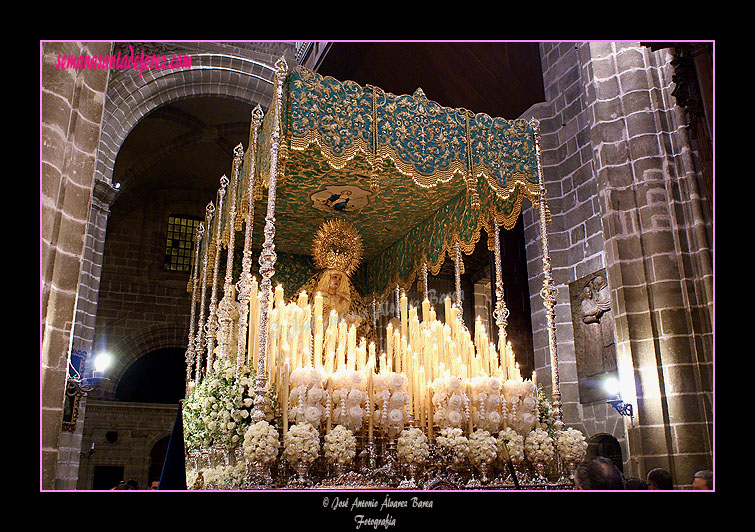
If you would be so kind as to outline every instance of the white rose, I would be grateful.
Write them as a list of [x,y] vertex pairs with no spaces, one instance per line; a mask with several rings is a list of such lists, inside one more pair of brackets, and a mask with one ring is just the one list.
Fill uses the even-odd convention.
[[390,421],[393,423],[398,423],[403,421],[403,412],[398,409],[394,409],[390,411],[388,416]]
[[462,417],[461,413],[455,410],[450,410],[447,415],[449,423],[454,426],[458,426],[462,421]]
[[350,390],[348,395],[347,402],[351,404],[360,404],[363,398],[362,391],[355,389]]
[[304,414],[307,421],[313,424],[318,424],[320,419],[320,414],[321,416],[320,410],[316,407],[312,406],[307,408],[306,409]]

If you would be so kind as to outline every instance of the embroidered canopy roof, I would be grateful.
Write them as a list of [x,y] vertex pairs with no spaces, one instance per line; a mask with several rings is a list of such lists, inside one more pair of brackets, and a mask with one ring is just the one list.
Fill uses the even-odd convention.
[[[428,99],[420,88],[412,95],[394,95],[376,87],[325,77],[299,66],[287,75],[283,92],[275,219],[276,279],[294,290],[316,272],[311,260],[311,239],[324,220],[336,217],[348,220],[359,230],[364,242],[363,266],[356,281],[363,294],[383,295],[398,285],[409,288],[426,260],[430,272],[436,275],[457,242],[464,253],[471,253],[483,230],[490,229],[491,217],[507,230],[515,225],[523,197],[538,207],[540,195],[536,153],[536,125],[524,120],[507,120],[456,108],[444,107]],[[256,191],[253,234],[256,248],[261,244],[266,210],[266,188],[269,181],[271,136],[275,115],[271,110],[264,118],[254,156],[259,185]],[[247,200],[252,150],[246,150],[236,199],[237,211],[236,231],[240,231],[249,206]],[[227,241],[226,213],[221,220]],[[237,247],[244,238],[235,238]],[[227,202],[220,210],[227,212]]]

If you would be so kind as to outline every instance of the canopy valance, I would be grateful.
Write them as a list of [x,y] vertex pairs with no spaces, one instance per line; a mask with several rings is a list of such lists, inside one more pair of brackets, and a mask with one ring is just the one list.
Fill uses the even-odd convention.
[[[438,272],[447,254],[458,242],[463,253],[471,253],[483,229],[489,230],[491,217],[507,230],[515,225],[524,197],[538,207],[540,191],[536,151],[537,124],[522,120],[508,120],[470,112],[465,109],[444,107],[428,99],[420,88],[412,95],[395,95],[373,86],[325,77],[299,66],[287,74],[282,93],[280,125],[281,136],[277,174],[275,250],[292,255],[309,255],[313,234],[326,218],[343,217],[356,226],[364,240],[365,286],[361,287],[366,293],[385,294],[398,284],[408,288],[425,261],[433,274]],[[255,175],[258,185],[253,196],[260,201],[269,181],[272,134],[275,116],[271,111],[262,119],[255,150],[246,149],[235,196],[236,216],[235,230],[241,230],[249,205],[250,176]],[[254,234],[261,238],[265,212],[263,201],[255,211]],[[221,217],[223,241],[228,243],[227,215]]]

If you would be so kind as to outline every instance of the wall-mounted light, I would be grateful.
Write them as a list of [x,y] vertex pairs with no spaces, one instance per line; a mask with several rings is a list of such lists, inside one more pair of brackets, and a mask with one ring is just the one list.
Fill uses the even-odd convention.
[[[96,355],[93,362],[94,369],[90,376],[83,371],[79,371],[80,368],[73,365],[71,361],[74,357],[69,358],[69,372],[67,384],[67,394],[73,396],[73,395],[80,396],[86,395],[92,391],[99,385],[110,380],[104,375],[111,363],[112,359],[110,353],[103,352]],[[77,366],[83,365],[86,368],[86,361],[89,357],[89,353],[82,350],[74,350],[74,353],[81,362]]]
[[633,408],[631,403],[624,403],[620,396],[621,388],[619,381],[616,377],[610,376],[603,381],[603,387],[609,394],[617,397],[608,401],[607,402],[621,415],[633,418]]

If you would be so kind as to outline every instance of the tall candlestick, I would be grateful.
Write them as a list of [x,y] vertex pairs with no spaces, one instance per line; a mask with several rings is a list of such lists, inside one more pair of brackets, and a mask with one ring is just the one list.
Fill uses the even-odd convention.
[[282,285],[278,284],[275,289],[274,298],[275,303],[275,307],[279,307],[282,305],[283,301],[284,294]]
[[[367,413],[368,417],[368,441],[372,443],[373,439],[374,406],[374,366],[371,358],[370,364],[368,364],[368,392],[369,404],[370,406]],[[375,345],[371,344],[371,348]]]
[[288,427],[288,411],[289,407],[288,403],[289,397],[289,361],[287,357],[284,362],[283,371],[283,380],[282,391],[283,395],[281,403],[282,407],[283,430],[283,434],[287,433]]
[[429,299],[425,298],[422,303],[422,317],[424,322],[428,322],[431,321],[430,318],[430,304]]
[[433,432],[433,416],[432,389],[432,381],[427,381],[427,400],[428,422],[428,438],[431,443],[434,437]]
[[445,313],[444,317],[446,324],[450,324],[451,320],[451,301],[450,297],[447,296],[444,301],[444,307]]
[[472,401],[471,384],[467,382],[466,391],[469,402],[469,412],[468,429],[468,433],[471,435],[473,432],[473,410]]
[[322,315],[323,307],[323,298],[319,291],[315,296],[315,300],[314,313],[315,317],[320,316]]
[[308,302],[308,296],[306,292],[307,291],[302,291],[299,295],[298,301],[298,305],[301,309],[302,308],[306,307]]
[[402,292],[400,300],[400,308],[401,330],[401,336],[406,337],[408,333],[408,312],[407,307],[408,301],[405,293]]
[[332,423],[333,402],[332,399],[333,391],[332,380],[332,376],[329,376],[327,382],[328,404],[328,412],[326,426],[326,432],[329,433],[331,429]]

